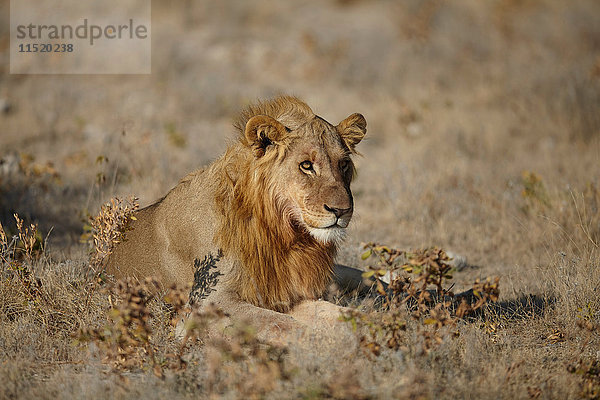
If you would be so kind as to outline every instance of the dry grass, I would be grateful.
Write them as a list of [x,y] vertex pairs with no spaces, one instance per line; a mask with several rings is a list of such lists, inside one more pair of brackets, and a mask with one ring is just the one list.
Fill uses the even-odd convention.
[[[600,6],[596,0],[565,2],[556,0],[500,1],[373,1],[245,2],[232,0],[215,2],[183,2],[177,5],[153,3],[153,74],[149,76],[8,76],[8,23],[0,25],[0,101],[0,280],[0,398],[226,397],[233,398],[599,398],[600,301]],[[356,335],[339,334],[337,341],[307,332],[285,350],[257,341],[250,325],[240,322],[228,342],[206,337],[204,327],[220,318],[219,310],[192,318],[186,341],[176,340],[174,323],[185,288],[151,296],[131,282],[110,288],[96,272],[136,203],[114,203],[99,221],[112,222],[92,232],[88,214],[97,215],[109,198],[137,195],[142,206],[165,194],[184,174],[214,159],[226,146],[233,116],[246,102],[281,92],[298,95],[334,124],[353,112],[363,112],[369,124],[367,138],[360,146],[355,186],[356,217],[338,261],[366,269],[379,265],[376,258],[361,259],[362,243],[386,243],[391,249],[444,248],[468,258],[441,287],[457,294],[490,277],[500,276],[498,302],[484,305],[472,316],[460,319],[456,308],[425,302],[421,316],[409,296],[397,296],[403,306],[377,312],[369,300],[359,304],[375,331],[357,329]],[[82,233],[94,234],[108,245],[90,265],[89,248],[80,242]],[[402,291],[424,282],[402,267]],[[8,15],[7,0],[0,7]]]

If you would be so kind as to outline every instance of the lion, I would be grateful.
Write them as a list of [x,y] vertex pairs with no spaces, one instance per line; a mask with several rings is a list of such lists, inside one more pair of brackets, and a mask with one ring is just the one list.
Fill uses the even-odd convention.
[[262,319],[261,323],[281,326],[292,320],[310,320],[324,310],[338,317],[337,306],[318,300],[334,279],[342,286],[361,286],[360,271],[333,264],[337,249],[353,216],[354,204],[350,185],[356,171],[351,157],[357,153],[356,146],[365,137],[367,122],[361,114],[355,113],[334,126],[313,112],[307,104],[295,97],[281,96],[273,99],[248,106],[234,124],[239,135],[221,157],[208,166],[187,175],[165,196],[155,203],[138,211],[124,242],[118,244],[108,260],[108,271],[116,277],[133,276],[139,279],[154,275],[165,288],[173,284],[186,285],[194,280],[194,262],[209,256],[218,258],[216,265],[217,281],[203,301],[213,303],[230,313]]

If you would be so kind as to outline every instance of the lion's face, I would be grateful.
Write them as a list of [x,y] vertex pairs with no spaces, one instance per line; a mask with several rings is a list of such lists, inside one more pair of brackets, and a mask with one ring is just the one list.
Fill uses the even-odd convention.
[[246,133],[258,143],[255,153],[258,158],[272,156],[273,164],[271,165],[272,183],[278,187],[278,200],[294,225],[309,232],[316,239],[325,243],[335,242],[342,239],[353,214],[353,199],[350,186],[354,171],[354,166],[350,157],[355,152],[354,147],[363,137],[366,132],[366,123],[361,114],[353,114],[335,127],[320,117],[316,117],[292,130],[271,118],[263,116],[255,117],[248,122]]
[[345,144],[334,126],[317,117],[290,134],[298,135],[290,144],[288,154],[282,166],[281,183],[285,185],[293,211],[293,218],[315,238],[324,242],[336,241],[342,238],[353,214],[353,199],[350,187],[354,168],[350,156],[351,152]]

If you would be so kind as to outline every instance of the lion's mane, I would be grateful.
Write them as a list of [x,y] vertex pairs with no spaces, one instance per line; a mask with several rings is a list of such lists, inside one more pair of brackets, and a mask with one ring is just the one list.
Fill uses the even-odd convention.
[[[237,259],[230,281],[231,288],[244,300],[259,306],[283,312],[287,311],[302,299],[315,299],[323,293],[331,279],[336,248],[335,243],[325,244],[318,241],[294,222],[290,208],[272,177],[273,168],[277,161],[286,156],[286,146],[278,146],[277,150],[256,160],[250,151],[242,152],[230,150],[224,155],[218,175],[219,182],[215,200],[220,219],[215,239],[225,255]],[[260,103],[249,107],[243,111],[236,125],[241,134],[239,140],[244,142],[243,128],[249,119],[257,115],[268,115],[293,130],[315,116],[312,111],[304,102],[292,97],[279,97],[273,101]]]

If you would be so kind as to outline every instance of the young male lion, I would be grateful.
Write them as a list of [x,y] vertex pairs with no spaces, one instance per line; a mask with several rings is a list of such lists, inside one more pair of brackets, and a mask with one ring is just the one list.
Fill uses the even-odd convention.
[[359,271],[337,266],[334,275],[334,259],[338,243],[342,240],[353,213],[353,199],[350,186],[354,171],[351,156],[366,133],[366,120],[361,114],[353,114],[334,126],[315,114],[305,103],[294,97],[284,96],[250,106],[244,110],[235,125],[239,133],[237,140],[223,155],[209,166],[188,175],[162,199],[138,212],[125,241],[118,246],[108,260],[109,271],[116,276],[156,276],[163,285],[192,283],[194,276],[194,261],[210,256],[218,258],[215,271],[217,278],[203,303],[214,303],[234,317],[238,315],[260,320],[261,324],[283,326],[294,320],[309,320],[321,312],[338,313],[331,303],[310,301],[320,298],[335,275],[343,286],[349,277],[355,287],[361,280]]

